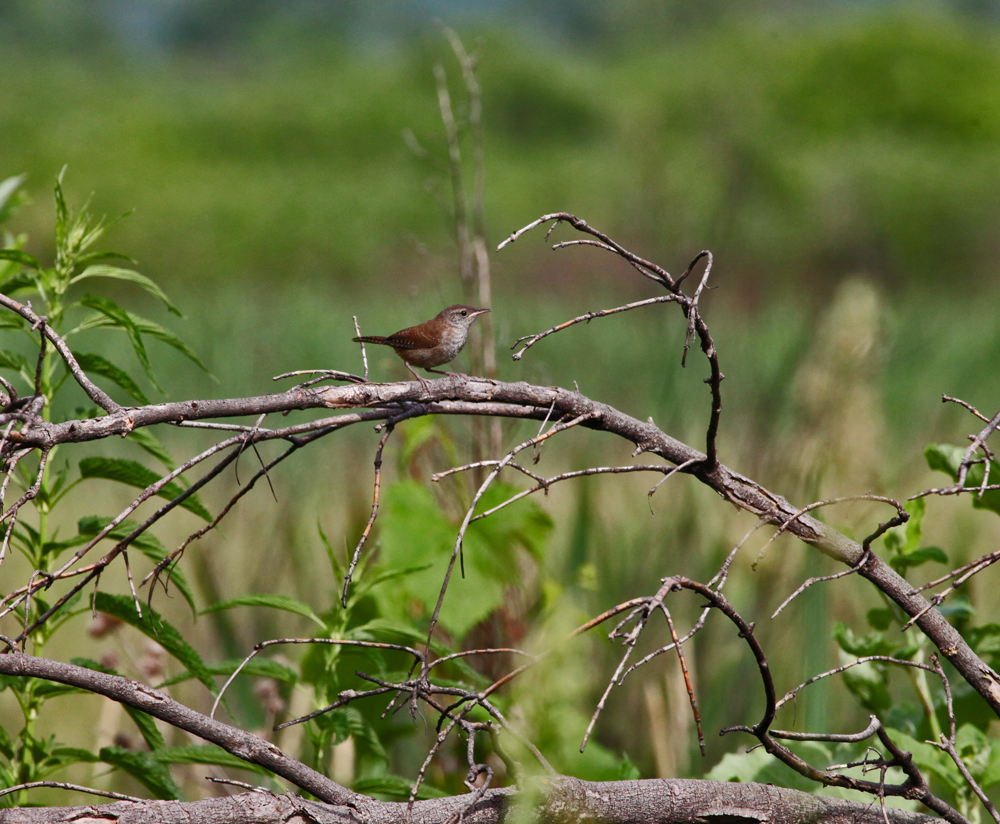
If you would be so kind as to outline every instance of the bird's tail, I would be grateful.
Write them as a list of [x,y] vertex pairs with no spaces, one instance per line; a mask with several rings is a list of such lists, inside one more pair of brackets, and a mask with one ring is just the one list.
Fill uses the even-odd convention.
[[363,336],[361,337],[356,337],[352,338],[353,342],[378,344],[388,344],[387,338],[380,336]]

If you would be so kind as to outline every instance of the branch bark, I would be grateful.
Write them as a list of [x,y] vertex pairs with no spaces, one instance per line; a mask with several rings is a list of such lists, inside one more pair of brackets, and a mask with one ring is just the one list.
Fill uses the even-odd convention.
[[557,776],[547,787],[544,802],[527,810],[519,810],[520,803],[532,803],[531,796],[522,798],[511,788],[490,790],[469,810],[466,795],[415,802],[408,812],[408,804],[361,799],[356,809],[313,802],[295,796],[256,792],[192,802],[152,801],[141,804],[122,802],[82,807],[12,809],[0,811],[0,824],[166,824],[171,821],[186,824],[284,824],[291,821],[306,821],[315,824],[395,824],[409,820],[413,824],[438,824],[461,819],[470,824],[497,824],[521,813],[526,821],[569,821],[594,820],[610,824],[702,824],[706,822],[797,824],[921,824],[937,820],[928,815],[891,808],[880,809],[878,805],[826,797],[755,783],[726,783],[688,779],[657,779],[597,783]]
[[133,680],[69,664],[16,652],[0,655],[0,673],[11,676],[34,677],[73,686],[108,697],[120,703],[134,708],[217,745],[246,761],[263,767],[329,803],[352,806],[359,796],[284,753],[273,744],[255,735],[207,717],[175,701],[163,693]]

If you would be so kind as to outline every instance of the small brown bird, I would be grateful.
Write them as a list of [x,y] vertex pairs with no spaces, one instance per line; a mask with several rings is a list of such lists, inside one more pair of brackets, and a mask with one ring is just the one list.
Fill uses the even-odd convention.
[[427,385],[427,381],[413,370],[414,365],[430,372],[455,376],[455,373],[445,372],[432,368],[450,362],[460,353],[466,342],[470,326],[477,316],[490,311],[490,309],[478,309],[465,305],[452,305],[443,310],[436,317],[415,326],[403,329],[387,337],[367,336],[352,338],[354,342],[379,344],[390,346],[403,361],[407,368],[422,384]]

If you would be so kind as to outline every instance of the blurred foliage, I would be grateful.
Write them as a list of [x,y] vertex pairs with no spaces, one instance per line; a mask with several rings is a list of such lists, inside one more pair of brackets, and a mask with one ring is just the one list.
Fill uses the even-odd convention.
[[[659,48],[618,48],[610,35],[602,49],[556,49],[495,27],[465,37],[478,54],[484,102],[488,213],[495,240],[545,210],[573,209],[615,236],[641,240],[651,256],[677,262],[706,246],[724,263],[726,279],[754,295],[859,272],[895,288],[914,282],[938,283],[943,272],[961,271],[968,285],[987,283],[994,275],[1000,183],[1000,39],[995,29],[939,9],[891,6],[873,13],[723,15],[711,25],[688,25]],[[296,37],[264,13],[251,36],[236,37],[226,50],[134,50],[121,32],[113,49],[55,49],[43,59],[22,41],[7,44],[0,168],[28,172],[35,186],[68,161],[83,189],[99,189],[99,207],[113,214],[132,208],[144,216],[142,232],[126,226],[126,243],[164,281],[331,278],[363,290],[372,279],[421,283],[447,245],[446,221],[421,188],[440,189],[446,174],[431,68],[443,59],[438,37],[424,30],[366,49],[349,39],[350,27],[333,14],[308,37]],[[564,288],[533,264],[504,276],[543,289]],[[429,156],[415,159],[401,136],[408,128]]]

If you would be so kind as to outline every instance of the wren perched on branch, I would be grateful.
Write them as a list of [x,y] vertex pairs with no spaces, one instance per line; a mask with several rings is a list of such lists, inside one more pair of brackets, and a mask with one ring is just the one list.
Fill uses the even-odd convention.
[[365,336],[352,338],[354,342],[379,344],[392,347],[412,374],[426,387],[427,381],[415,372],[413,366],[420,367],[430,372],[455,376],[455,373],[441,371],[433,368],[450,362],[459,354],[466,342],[470,326],[477,316],[490,311],[490,309],[478,309],[465,305],[452,305],[443,310],[433,318],[417,325],[403,329],[389,336]]

